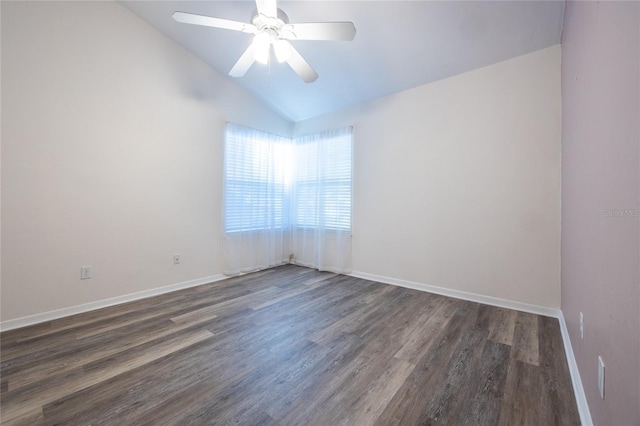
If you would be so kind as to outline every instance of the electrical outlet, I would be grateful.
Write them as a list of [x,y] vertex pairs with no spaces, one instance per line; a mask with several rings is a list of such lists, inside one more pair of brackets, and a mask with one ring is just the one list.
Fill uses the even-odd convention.
[[582,312],[580,312],[580,317],[579,315],[580,321],[580,335],[581,339],[584,339],[584,316]]
[[82,266],[81,269],[81,275],[80,279],[83,280],[90,279],[92,274],[92,266]]
[[604,389],[605,383],[605,365],[603,361],[601,356],[598,356],[598,387],[600,394],[601,398],[604,399],[605,397]]
[[173,263],[176,264],[176,265],[181,263],[181,255],[179,254],[174,254],[173,259]]

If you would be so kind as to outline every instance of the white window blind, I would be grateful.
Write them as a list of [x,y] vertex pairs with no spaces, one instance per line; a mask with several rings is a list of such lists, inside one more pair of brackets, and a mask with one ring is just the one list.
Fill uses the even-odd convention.
[[321,227],[338,230],[351,230],[352,168],[352,153],[351,132],[350,131],[334,131],[302,137],[296,140],[295,195],[296,206],[294,224],[298,227],[307,227],[314,228]]
[[225,232],[254,231],[264,229],[283,229],[289,226],[290,199],[289,194],[293,148],[291,141],[285,138],[236,125],[230,124],[227,127],[225,149]]

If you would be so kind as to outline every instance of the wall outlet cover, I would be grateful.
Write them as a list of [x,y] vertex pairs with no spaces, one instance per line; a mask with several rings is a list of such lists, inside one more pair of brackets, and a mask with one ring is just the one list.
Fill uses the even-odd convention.
[[81,280],[83,280],[90,279],[92,274],[92,266],[82,266],[81,269]]

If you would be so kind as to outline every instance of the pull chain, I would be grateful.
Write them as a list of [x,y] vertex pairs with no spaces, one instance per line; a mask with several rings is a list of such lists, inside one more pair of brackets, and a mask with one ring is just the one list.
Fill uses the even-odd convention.
[[268,65],[268,89],[272,88],[271,87],[271,46],[269,46],[269,53],[267,65]]

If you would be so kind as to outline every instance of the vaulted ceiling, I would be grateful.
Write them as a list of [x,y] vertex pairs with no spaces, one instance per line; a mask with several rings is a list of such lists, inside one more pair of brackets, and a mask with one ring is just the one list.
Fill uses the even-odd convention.
[[[307,22],[352,21],[358,31],[353,41],[292,41],[295,47],[320,76],[316,81],[307,85],[287,65],[273,61],[270,66],[255,63],[243,78],[227,77],[246,89],[272,109],[291,121],[298,121],[465,72],[560,43],[565,1],[280,1],[277,6],[285,11],[292,23]],[[249,22],[256,6],[254,1],[120,1],[124,6],[199,57],[222,75],[226,75],[252,41],[253,36],[242,32],[177,23],[170,17],[174,11],[181,11],[240,21]]]

